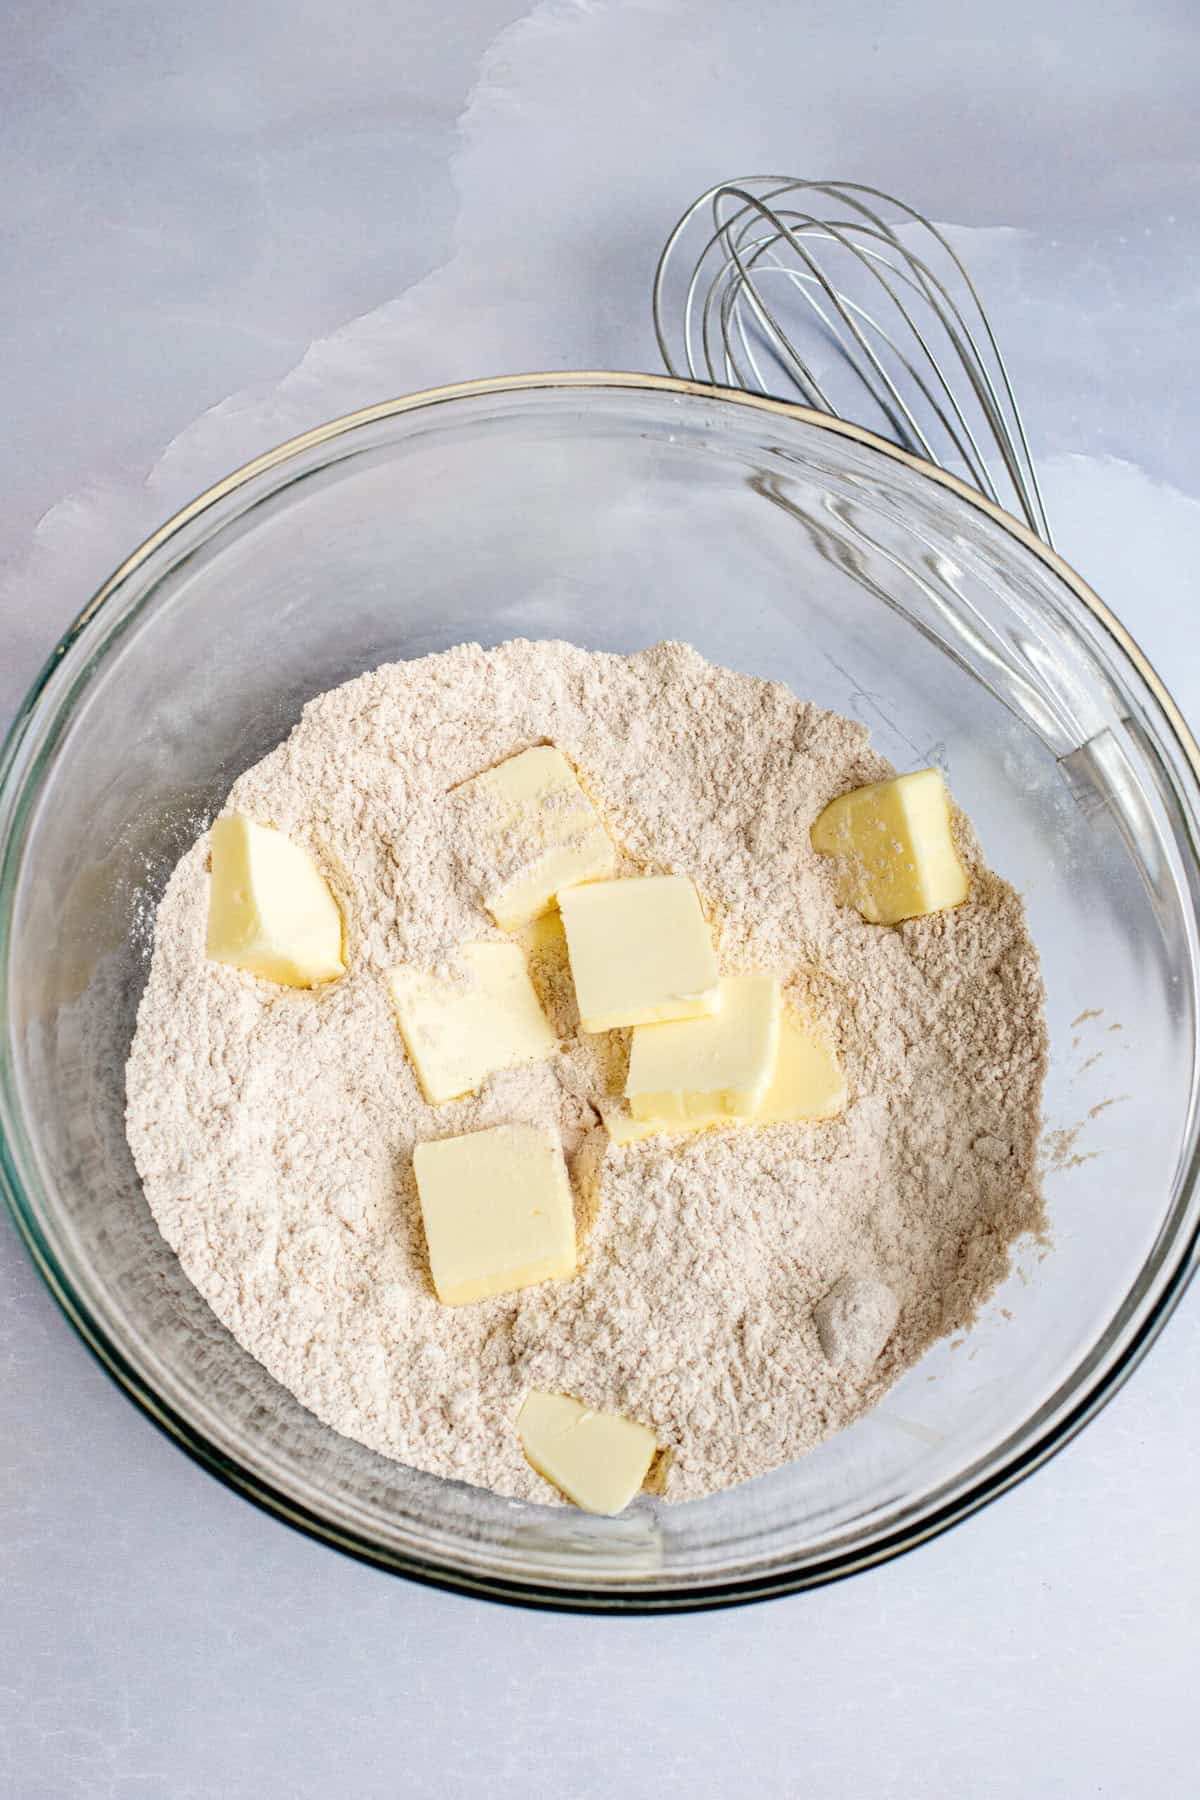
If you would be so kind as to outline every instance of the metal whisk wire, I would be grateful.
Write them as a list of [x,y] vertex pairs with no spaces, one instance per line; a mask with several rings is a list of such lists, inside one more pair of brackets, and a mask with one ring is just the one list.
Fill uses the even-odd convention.
[[[986,435],[1000,456],[1017,508],[1045,543],[1052,541],[1026,431],[1005,363],[974,283],[944,233],[906,203],[865,184],[755,175],[718,184],[694,201],[674,227],[660,257],[653,288],[653,317],[659,348],[669,373],[786,398],[796,395],[809,407],[844,417],[798,340],[797,326],[816,320],[821,340],[855,379],[857,393],[883,418],[886,433],[902,448],[961,474],[997,504],[1005,504],[979,440]],[[682,306],[681,366],[665,319],[676,265],[687,254],[692,259]],[[697,254],[692,224],[707,210],[712,227]],[[809,195],[830,202],[831,217],[810,210]],[[786,316],[775,295],[804,305]],[[860,298],[847,291],[847,277],[862,284]]]

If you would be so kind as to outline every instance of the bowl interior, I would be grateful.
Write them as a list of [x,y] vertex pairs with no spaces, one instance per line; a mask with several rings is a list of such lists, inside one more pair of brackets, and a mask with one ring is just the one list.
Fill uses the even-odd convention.
[[[5,1174],[22,1228],[76,1323],[137,1398],[210,1466],[295,1521],[384,1564],[494,1593],[597,1606],[688,1604],[813,1582],[918,1540],[1033,1464],[1104,1396],[1155,1330],[1191,1267],[1196,1233],[1197,775],[1154,678],[1065,579],[1009,526],[919,469],[813,417],[641,377],[493,383],[383,409],[304,439],[191,511],[127,570],[58,656],[11,744],[0,812],[6,1032],[2,1087]],[[644,1500],[616,1522],[511,1502],[397,1466],[339,1437],[304,1411],[235,1343],[184,1278],[148,1214],[123,1136],[123,1068],[151,946],[154,907],[174,861],[206,824],[236,775],[286,735],[307,698],[382,661],[514,636],[555,637],[622,652],[670,637],[867,723],[878,748],[902,769],[942,763],[994,866],[1023,892],[1044,964],[1053,1050],[1047,1105],[1052,1248],[1029,1245],[966,1342],[938,1346],[871,1415],[787,1470],[716,1498],[672,1509]]]

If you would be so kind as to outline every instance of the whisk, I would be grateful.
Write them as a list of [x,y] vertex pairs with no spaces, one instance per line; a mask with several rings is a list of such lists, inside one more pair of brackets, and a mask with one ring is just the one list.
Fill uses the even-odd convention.
[[[1030,448],[1009,375],[973,281],[942,231],[906,203],[864,184],[756,175],[720,183],[693,201],[674,228],[661,254],[653,286],[653,316],[659,347],[668,373],[787,399],[876,430],[901,447],[965,478],[995,503],[1018,511],[1047,546],[1053,544]],[[673,346],[665,316],[679,305],[682,278],[682,329]]]

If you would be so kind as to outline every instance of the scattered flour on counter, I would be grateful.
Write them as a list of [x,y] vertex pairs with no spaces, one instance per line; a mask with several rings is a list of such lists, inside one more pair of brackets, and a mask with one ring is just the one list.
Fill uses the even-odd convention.
[[[244,1346],[315,1414],[342,1433],[420,1469],[548,1503],[558,1498],[524,1461],[514,1421],[529,1387],[557,1390],[647,1424],[667,1450],[666,1497],[689,1500],[773,1469],[857,1417],[939,1336],[966,1325],[1007,1269],[1012,1242],[1044,1225],[1036,1154],[1046,1050],[1039,964],[1016,893],[985,868],[966,820],[956,822],[973,889],[965,906],[891,929],[871,927],[834,901],[835,870],[809,846],[811,820],[836,793],[891,773],[859,725],[799,701],[782,686],[719,669],[678,643],[622,658],[555,643],[513,642],[487,652],[474,645],[376,670],[311,702],[288,741],[236,781],[228,805],[285,831],[317,857],[344,911],[348,974],[315,992],[282,989],[206,959],[207,834],[181,860],[165,892],[127,1075],[129,1139],[153,1214],[191,1279]],[[494,1076],[474,1100],[425,1105],[395,1023],[383,975],[402,960],[436,968],[458,942],[496,935],[455,835],[450,789],[516,751],[548,741],[568,755],[632,867],[691,875],[712,918],[723,971],[778,970],[790,1005],[830,1030],[847,1074],[850,1102],[840,1119],[612,1146],[599,1123],[598,1102],[621,1091],[629,1034],[580,1039],[560,928],[552,918],[523,934],[533,976],[562,1046],[551,1062]],[[525,1118],[560,1130],[576,1194],[582,1265],[577,1278],[455,1309],[439,1306],[430,1284],[410,1156],[419,1140]],[[813,1310],[844,1282],[880,1283],[900,1315],[878,1358],[825,1356]]]

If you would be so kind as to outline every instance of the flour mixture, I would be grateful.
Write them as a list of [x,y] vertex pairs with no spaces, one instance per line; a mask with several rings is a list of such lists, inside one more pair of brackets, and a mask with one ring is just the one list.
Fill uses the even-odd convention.
[[[513,642],[487,652],[474,645],[376,670],[311,702],[289,740],[235,782],[226,810],[275,829],[310,857],[341,912],[344,970],[313,988],[286,986],[209,957],[210,832],[179,863],[159,907],[153,960],[128,1067],[128,1136],[152,1211],[190,1278],[241,1343],[322,1421],[392,1458],[530,1501],[560,1497],[525,1456],[517,1421],[530,1393],[563,1396],[641,1426],[659,1452],[650,1480],[671,1501],[697,1498],[784,1464],[857,1417],[941,1335],[967,1324],[1007,1269],[1013,1241],[1044,1223],[1035,1161],[1046,1050],[1039,964],[1017,895],[985,866],[966,820],[953,818],[966,901],[895,925],[871,923],[847,899],[836,857],[816,854],[809,832],[831,800],[893,774],[857,725],[671,643],[624,659],[556,643]],[[611,877],[681,876],[694,883],[722,979],[773,972],[788,1016],[821,1036],[845,1079],[837,1116],[620,1138],[631,1031],[583,1031],[559,915],[501,928],[481,898],[480,846],[460,787],[535,744],[562,751],[613,842]],[[562,1145],[578,1255],[576,1273],[455,1305],[438,1300],[414,1165],[414,1147],[496,1126],[533,1126]],[[400,966],[442,980],[462,944],[518,943],[546,1026],[544,1045],[458,1100],[427,1101],[388,978]]]

